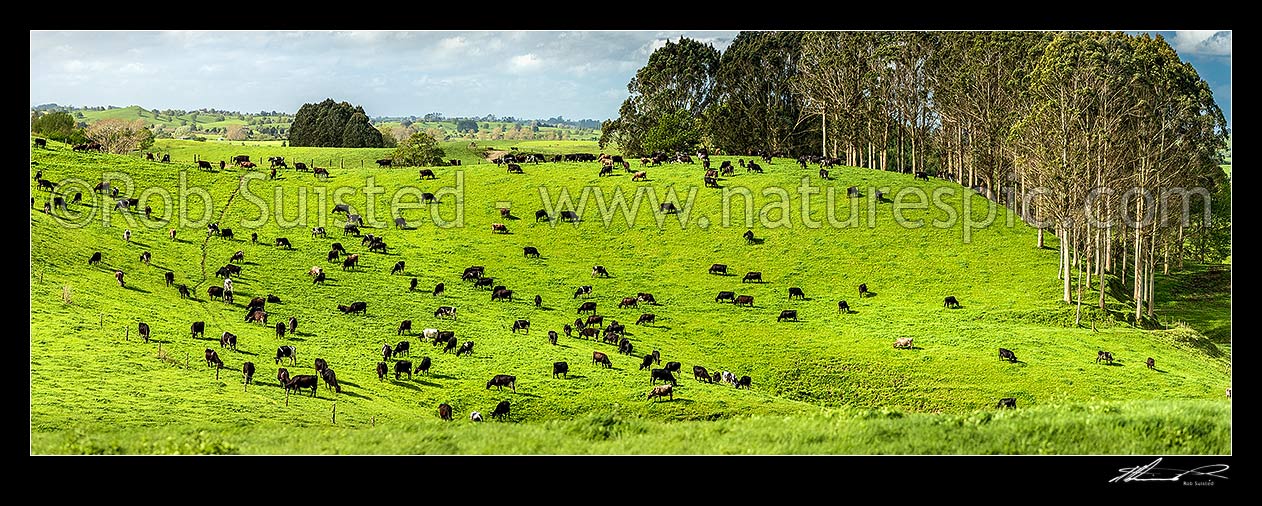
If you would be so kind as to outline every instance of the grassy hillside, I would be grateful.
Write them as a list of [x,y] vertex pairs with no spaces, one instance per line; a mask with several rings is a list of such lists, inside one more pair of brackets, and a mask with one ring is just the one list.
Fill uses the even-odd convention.
[[[836,189],[834,217],[845,221],[851,210],[874,209],[873,226],[829,227],[825,191],[811,196],[812,218],[826,225],[810,229],[801,222],[801,179],[822,182],[789,160],[776,160],[763,175],[738,172],[720,184],[750,189],[755,226],[743,224],[746,207],[736,196],[730,225],[722,223],[723,190],[698,188],[690,213],[664,217],[660,228],[646,197],[632,226],[619,214],[606,225],[595,201],[588,204],[578,225],[535,223],[543,188],[554,199],[563,188],[577,201],[584,187],[631,195],[641,187],[683,207],[691,186],[700,184],[699,166],[670,165],[648,169],[649,181],[633,183],[625,173],[599,179],[595,163],[525,165],[525,175],[509,175],[493,165],[434,168],[440,179],[417,182],[416,168],[362,169],[350,160],[373,160],[384,150],[260,147],[168,142],[176,164],[162,164],[109,155],[72,153],[60,145],[33,153],[46,178],[66,185],[74,177],[93,184],[109,171],[130,174],[137,186],[123,193],[144,199],[159,218],[174,206],[151,196],[195,186],[209,193],[214,220],[237,231],[235,241],[206,236],[200,200],[163,222],[112,212],[105,227],[100,202],[83,206],[97,213],[85,227],[67,227],[67,220],[32,210],[31,415],[36,447],[59,453],[68,430],[105,441],[132,430],[248,427],[246,452],[309,451],[283,438],[272,423],[325,428],[336,400],[337,427],[408,431],[446,401],[462,420],[507,398],[519,423],[521,452],[537,452],[557,422],[613,411],[648,421],[711,420],[751,415],[774,419],[849,409],[960,415],[991,409],[1000,397],[1016,397],[1021,409],[1134,400],[1220,399],[1229,382],[1227,357],[1195,330],[1140,331],[1090,311],[1097,328],[1072,328],[1073,308],[1057,302],[1056,250],[1035,248],[1035,231],[1017,221],[973,231],[967,243],[961,223],[941,229],[929,223],[949,214],[936,206],[904,212],[903,218],[930,220],[918,229],[897,225],[889,202],[870,202],[870,188],[954,189],[941,200],[959,215],[965,198],[980,222],[987,201],[948,182],[915,182],[909,176],[854,168],[837,169],[823,187]],[[390,243],[388,254],[368,253],[355,237],[342,237],[340,215],[329,215],[331,195],[356,190],[344,200],[367,218],[390,222],[386,202],[403,185],[434,192],[463,183],[463,227],[439,228],[428,206],[401,211],[413,229],[367,228]],[[429,376],[378,381],[374,370],[383,344],[399,342],[395,328],[406,317],[416,330],[437,327],[476,342],[474,356],[455,358],[410,335],[413,362],[428,354],[435,362]],[[262,160],[286,150],[285,157],[346,157],[327,182],[287,170],[275,181],[253,179],[239,192],[244,171],[203,172],[191,168],[192,153],[214,160],[245,153]],[[612,345],[563,336],[554,348],[545,336],[576,317],[575,286],[592,284],[599,313],[627,324],[636,356],[618,355]],[[298,346],[298,365],[285,365],[294,374],[313,374],[312,359],[322,356],[337,372],[344,391],[337,395],[321,383],[317,397],[286,396],[276,382],[275,348],[283,343]],[[653,349],[684,365],[674,402],[648,402],[649,374],[638,370],[639,357]],[[297,316],[299,335],[278,339],[271,328],[241,322],[249,298],[270,293],[284,300],[267,306],[273,323]],[[207,299],[206,288],[221,283],[212,273],[240,249],[246,256],[234,306]],[[514,291],[518,300],[497,303],[458,276],[469,265],[486,265],[487,274]],[[694,381],[693,364],[753,377],[750,391]],[[324,259],[335,240],[362,257],[360,270],[345,271]],[[774,222],[782,214],[774,188],[788,191],[792,228],[756,225],[761,210]],[[350,451],[379,433],[352,431],[320,451]],[[1004,435],[973,452],[1035,452]],[[720,289],[755,296],[753,309],[713,302]],[[206,347],[218,350],[229,368],[217,380],[200,356]],[[484,388],[492,374],[516,374],[517,393]],[[661,305],[619,310],[619,300],[650,291]],[[195,299],[183,299],[162,281],[166,269],[194,289]],[[387,191],[370,210],[362,188],[369,177]],[[238,370],[247,359],[257,364],[256,385],[243,389]],[[456,199],[443,195],[436,212],[443,222],[456,219]],[[219,348],[216,338],[226,330],[241,337],[238,352]],[[342,315],[335,305],[366,300],[368,315]],[[313,265],[325,266],[329,281],[315,287],[304,273]],[[530,145],[529,150],[594,151],[588,145]],[[137,342],[136,321],[148,322],[157,343]],[[1119,360],[1114,366],[1094,364],[1097,349],[1111,350]],[[434,319],[439,304],[458,307],[457,321]],[[511,333],[507,326],[518,317],[532,321],[530,334]],[[593,349],[610,354],[613,370],[591,364]],[[1022,362],[1009,365],[995,355],[999,346],[1014,350]],[[206,338],[190,338],[187,327],[194,320],[206,321]],[[570,363],[569,379],[551,378],[551,363]],[[452,443],[451,452],[513,451]],[[850,184],[864,188],[864,198],[853,202],[841,197]],[[915,337],[916,349],[901,351],[890,346],[899,337]],[[727,429],[702,424],[690,427],[712,439]],[[781,309],[797,309],[800,322],[775,322]],[[747,271],[762,271],[766,284],[740,283]],[[715,262],[729,264],[732,277],[705,273]],[[656,325],[632,325],[644,311],[657,314]],[[739,236],[749,227],[764,242],[748,246]],[[802,287],[807,300],[786,301],[789,286]],[[942,309],[944,295],[956,295],[963,309]],[[278,235],[293,241],[293,251],[269,246]],[[522,246],[539,247],[542,259],[523,259]],[[591,278],[591,265],[607,266],[611,278]],[[329,238],[311,238],[310,226],[328,226]],[[93,251],[104,253],[104,267],[86,266]],[[854,288],[865,282],[875,296],[859,300]],[[512,234],[491,234],[492,222],[506,222]],[[516,219],[502,220],[495,208],[509,204]],[[114,269],[127,272],[127,289],[114,283]],[[837,314],[837,300],[846,299],[855,313]],[[389,275],[392,264],[406,261],[406,275]],[[442,281],[448,292],[436,298],[428,290]],[[141,251],[153,252],[153,266],[138,262]],[[452,146],[453,157],[475,156],[464,147]],[[262,214],[269,219],[256,229],[244,225]],[[1157,358],[1158,372],[1142,366],[1148,355]],[[408,292],[408,278],[417,277],[421,291]],[[650,447],[674,454],[679,443]],[[166,237],[169,228],[179,228],[178,242]],[[930,444],[904,451],[936,451]],[[802,430],[819,423],[803,417]],[[253,229],[262,244],[248,242]]]
[[[231,125],[247,125],[256,115],[243,115],[244,119],[239,119],[237,115],[223,115],[224,120],[219,120],[220,114],[210,114],[193,111],[182,115],[171,115],[155,114],[149,110],[137,105],[98,111],[94,110],[77,110],[83,113],[82,121],[90,123],[105,119],[144,120],[148,126],[162,125],[172,128],[195,122],[202,129],[214,127],[225,127]],[[257,127],[276,126],[289,127],[290,121],[268,121],[253,126]]]
[[1145,401],[1038,407],[1003,412],[983,411],[957,415],[912,413],[884,410],[837,410],[786,417],[760,415],[708,422],[667,422],[615,413],[589,413],[570,420],[555,420],[534,424],[474,424],[464,421],[417,420],[389,426],[349,428],[327,426],[299,431],[273,424],[247,427],[162,427],[144,431],[112,430],[89,433],[71,430],[33,434],[32,453],[43,454],[522,454],[672,455],[861,454],[1101,455],[1150,454],[1231,454],[1231,406],[1226,400],[1204,401]]
[[[265,164],[268,157],[283,156],[290,165],[297,161],[322,167],[354,169],[377,167],[375,160],[390,157],[394,148],[331,148],[309,147],[281,147],[279,141],[255,142],[202,142],[183,140],[160,139],[156,141],[152,149],[156,152],[169,153],[173,163],[191,165],[195,158],[215,161],[228,160],[237,155],[250,155],[251,159]],[[488,150],[510,152],[513,147],[533,153],[556,154],[579,152],[600,153],[596,142],[574,141],[476,141],[476,148],[469,148],[470,141],[441,141],[441,146],[447,155],[445,159],[460,159],[463,165],[480,164],[491,164],[482,156]]]

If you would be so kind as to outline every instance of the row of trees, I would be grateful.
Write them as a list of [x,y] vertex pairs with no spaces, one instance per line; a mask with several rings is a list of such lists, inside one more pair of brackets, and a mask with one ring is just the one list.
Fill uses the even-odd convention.
[[[784,156],[816,154],[842,158],[849,165],[885,170],[910,170],[947,175],[1018,212],[1028,221],[1040,225],[1039,246],[1046,228],[1060,237],[1063,300],[1081,302],[1083,290],[1097,280],[1103,308],[1106,272],[1126,277],[1135,300],[1134,318],[1153,314],[1155,269],[1181,264],[1187,251],[1207,261],[1230,255],[1230,180],[1218,164],[1227,139],[1226,122],[1206,82],[1160,37],[1093,32],[741,32],[722,55],[711,46],[685,38],[656,50],[632,79],[617,118],[602,125],[601,147],[614,141],[627,155],[715,148],[731,153],[771,152]],[[1209,210],[1211,219],[1160,221],[1160,217],[1186,212],[1196,217]],[[1123,226],[1124,210],[1133,216],[1155,215],[1158,220]],[[1187,197],[1175,188],[1205,188],[1212,198]]]
[[371,124],[362,106],[353,106],[346,102],[336,103],[331,98],[317,104],[305,104],[299,109],[289,130],[289,146],[341,147],[384,147],[383,134]]

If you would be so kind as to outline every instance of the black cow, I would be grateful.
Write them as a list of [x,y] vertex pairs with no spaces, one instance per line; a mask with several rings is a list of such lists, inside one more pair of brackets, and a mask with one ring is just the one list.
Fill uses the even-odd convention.
[[530,257],[539,258],[540,254],[536,247],[527,246],[523,248],[524,250],[524,256],[528,258]]
[[384,167],[391,166],[392,164],[392,159],[378,159],[380,160],[376,160],[376,162],[379,166],[380,167]]
[[839,313],[843,312],[848,313],[851,311],[847,301],[842,300],[838,302],[838,311]]
[[390,274],[393,275],[397,273],[404,272],[405,268],[405,261],[399,260],[392,268]]
[[727,264],[718,264],[716,263],[711,266],[709,270],[709,274],[727,274]]
[[296,364],[296,347],[289,345],[278,347],[275,358],[275,363],[278,364],[284,358],[289,358],[293,364]]
[[499,403],[492,412],[491,415],[492,418],[500,418],[509,417],[510,407],[509,401],[505,400]]
[[432,362],[429,356],[424,356],[420,362],[416,367],[415,372],[419,372],[424,373],[428,376],[428,370],[431,368]]
[[213,170],[213,167],[210,162],[205,160],[200,160],[202,161],[198,161],[198,168],[200,169]]
[[206,348],[204,356],[208,367],[216,367],[220,369],[224,368],[224,364],[217,354],[217,352],[209,348]]
[[410,355],[410,342],[406,340],[397,343],[392,352],[392,357],[402,355]]
[[655,323],[655,314],[651,313],[647,313],[641,315],[636,322],[637,325],[642,325],[646,323]]
[[191,292],[189,288],[185,284],[181,284],[176,286],[182,298],[187,298],[191,297]]
[[860,197],[860,193],[857,186],[852,186],[847,188],[847,197]]
[[752,281],[762,282],[762,272],[753,271],[749,272],[743,277],[742,282],[754,282]]
[[148,324],[141,321],[138,325],[138,331],[139,335],[143,338],[146,343],[148,343],[150,339],[150,328]]
[[944,300],[944,307],[951,308],[960,308],[960,304],[957,299],[953,296],[947,296]]
[[413,371],[411,361],[401,360],[394,363],[394,372],[397,380],[399,380],[401,375],[402,374],[406,373],[411,381],[412,377]]
[[655,384],[656,380],[662,380],[673,385],[677,382],[674,377],[667,369],[651,369],[651,384]]
[[1110,365],[1114,362],[1114,358],[1111,352],[1103,351],[1099,351],[1097,357],[1096,362],[1105,361]]
[[756,241],[752,230],[748,230],[741,236],[746,240],[747,244],[751,244]]
[[782,311],[777,319],[777,322],[780,322],[784,320],[791,319],[796,322],[798,319],[796,310],[782,310]]
[[479,278],[475,281],[475,288],[480,288],[484,287],[490,289],[494,284],[494,278],[490,277],[485,277]]
[[422,179],[426,178],[431,179],[436,179],[435,173],[430,169],[419,169],[419,178]]
[[236,350],[238,341],[237,336],[229,332],[224,332],[221,336],[221,348],[226,347],[231,349]]
[[1014,353],[1010,350],[1003,348],[999,348],[999,358],[1008,360],[1011,362],[1017,362],[1018,360]]
[[314,362],[314,367],[316,371],[320,372],[328,367],[327,361],[322,358],[316,358]]
[[568,362],[554,362],[553,373],[554,379],[559,373],[564,378],[568,379]]
[[915,172],[914,177],[915,180],[923,180],[927,182],[929,179],[929,177],[927,173],[922,171],[917,171],[919,172]]
[[292,245],[288,239],[283,237],[275,238],[275,245],[279,247],[284,247],[287,249],[293,249]]
[[528,320],[520,319],[514,322],[512,326],[512,330],[514,333],[518,330],[524,330],[528,334],[530,323]]
[[576,212],[572,211],[560,211],[560,217],[562,221],[571,222],[576,222],[580,220],[579,216]]
[[516,377],[511,375],[498,374],[486,383],[486,389],[488,389],[492,386],[496,386],[501,391],[503,386],[509,386],[515,393],[515,385]]
[[668,202],[660,204],[659,211],[666,214],[676,214],[678,211],[678,209],[674,203]]
[[[444,283],[440,283],[442,282],[436,284],[433,290],[432,295],[437,296],[445,291]],[[413,279],[414,284],[416,279]]]
[[196,321],[191,324],[191,337],[196,337],[200,336],[204,337],[205,321]]
[[869,291],[866,283],[861,283],[858,288],[860,298],[863,298],[869,295]]
[[551,221],[551,217],[544,208],[536,211],[535,215],[536,217],[536,222],[543,221]]
[[752,381],[750,377],[746,375],[737,380],[734,386],[738,389],[743,387],[749,389]]
[[677,373],[681,370],[682,364],[679,362],[668,362],[664,368],[667,372]]
[[292,390],[296,393],[305,388],[311,388],[311,396],[315,397],[318,385],[318,378],[314,375],[298,375],[289,380],[285,385],[286,391]]
[[651,354],[646,354],[643,358],[639,370],[643,370],[647,368],[651,368],[655,360],[655,356]]
[[409,318],[408,320],[403,320],[400,324],[397,331],[397,335],[402,335],[406,331],[411,331],[412,327],[412,322]]
[[1016,408],[1016,399],[1010,397],[1000,399],[996,407],[1000,409],[1012,408]]
[[716,297],[714,302],[719,302],[723,300],[734,300],[735,296],[735,293],[731,291],[720,291]]
[[452,421],[452,410],[451,406],[446,403],[441,403],[438,408],[438,413],[441,420],[448,421]]
[[336,393],[341,393],[340,385],[337,380],[336,375],[333,369],[327,367],[320,371],[319,372],[321,378],[323,378],[327,385],[334,389]]
[[255,365],[251,362],[243,362],[242,368],[244,384],[248,384],[252,383],[252,378],[255,372]]
[[388,372],[388,366],[386,362],[379,362],[376,367],[376,371],[379,377],[379,381],[384,379],[384,378]]
[[693,369],[694,371],[694,378],[698,381],[704,381],[708,383],[712,383],[713,382],[709,373],[704,367],[699,365],[695,365]]
[[569,324],[565,324],[563,328],[563,332],[568,336],[566,337],[572,337],[573,327]]
[[171,286],[174,282],[174,274],[171,270],[164,273],[165,282],[166,286]]
[[406,229],[407,227],[406,221],[404,217],[399,217],[394,219],[394,223],[396,228],[401,228]]
[[804,292],[798,287],[790,287],[788,290],[788,297],[791,301],[795,296],[800,299],[804,299]]

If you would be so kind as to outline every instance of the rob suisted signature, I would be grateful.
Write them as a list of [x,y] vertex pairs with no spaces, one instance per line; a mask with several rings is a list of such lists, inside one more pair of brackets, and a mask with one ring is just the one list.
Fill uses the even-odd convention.
[[1194,475],[1191,477],[1208,477],[1228,479],[1218,473],[1228,470],[1229,466],[1225,464],[1213,464],[1202,466],[1189,470],[1156,467],[1162,460],[1161,457],[1149,464],[1142,466],[1118,469],[1122,474],[1110,480],[1109,483],[1121,482],[1144,481],[1172,482],[1179,481],[1186,475]]

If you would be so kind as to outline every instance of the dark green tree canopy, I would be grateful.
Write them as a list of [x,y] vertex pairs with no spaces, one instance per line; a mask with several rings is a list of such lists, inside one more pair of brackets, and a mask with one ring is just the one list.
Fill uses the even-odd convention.
[[80,142],[85,138],[81,131],[76,125],[75,119],[67,112],[54,112],[43,114],[32,120],[31,132],[62,142]]
[[472,119],[459,119],[456,124],[456,130],[461,133],[468,132],[473,132],[475,133],[479,131],[477,122]]
[[443,164],[446,155],[443,149],[438,146],[437,140],[425,132],[416,132],[407,139],[399,140],[392,157],[395,166],[435,166]]
[[289,132],[288,142],[292,146],[333,147],[384,147],[384,142],[380,133],[371,124],[361,105],[353,106],[346,102],[336,103],[331,98],[317,104],[304,104],[296,114]]
[[[647,143],[646,135],[655,128],[660,134],[663,121],[677,122],[679,117],[687,117],[689,122],[697,122],[710,102],[714,84],[714,78],[719,66],[720,54],[713,46],[682,37],[678,43],[668,42],[651,55],[648,62],[627,85],[630,95],[621,106],[619,118],[602,129],[601,146],[615,141],[625,153],[636,155],[669,149],[690,150],[695,146],[675,147]],[[697,126],[693,125],[688,129],[695,130]]]

